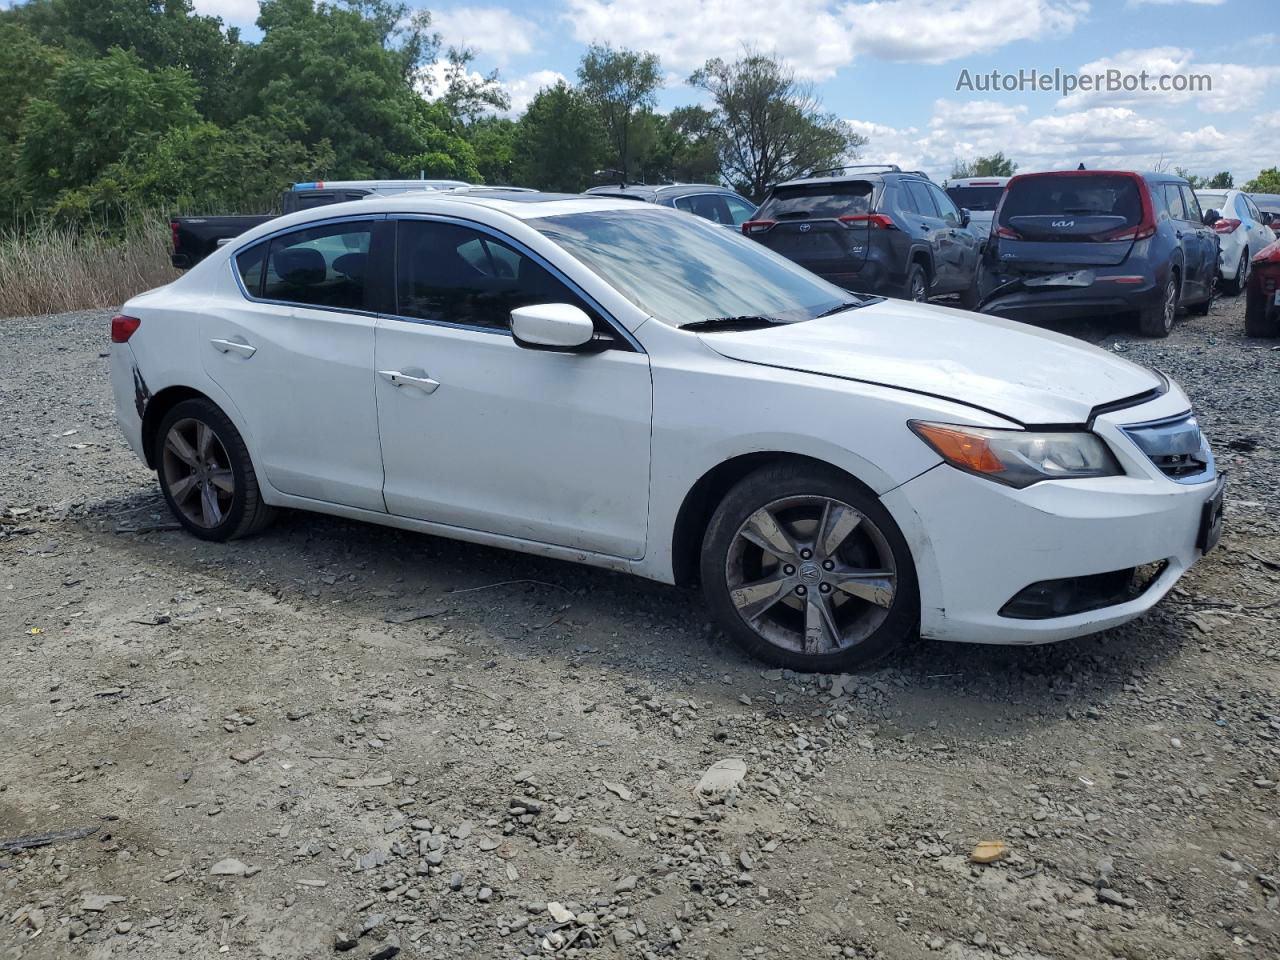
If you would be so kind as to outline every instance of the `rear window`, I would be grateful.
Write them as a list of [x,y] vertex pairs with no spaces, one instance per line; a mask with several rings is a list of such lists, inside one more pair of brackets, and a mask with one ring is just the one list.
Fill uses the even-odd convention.
[[1142,199],[1136,179],[1128,176],[1071,174],[1059,176],[1035,176],[1013,180],[1008,184],[999,216],[1000,225],[1009,227],[1027,239],[1072,241],[1105,239],[1108,234],[1137,226],[1142,220]]
[[867,181],[852,181],[848,182],[785,186],[775,189],[755,216],[759,219],[774,220],[832,218],[849,215],[865,214],[871,212],[873,184]]
[[1003,186],[966,186],[964,187],[950,187],[946,189],[946,193],[958,207],[966,208],[972,211],[994,211],[999,202],[1004,190]]

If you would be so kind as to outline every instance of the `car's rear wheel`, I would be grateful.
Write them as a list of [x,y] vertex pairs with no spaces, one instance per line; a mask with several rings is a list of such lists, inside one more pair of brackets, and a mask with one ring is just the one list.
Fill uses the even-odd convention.
[[224,413],[211,400],[194,398],[175,405],[159,422],[155,443],[157,472],[162,492],[176,519],[192,534],[205,540],[224,541],[258,532],[273,519],[274,510],[263,502],[252,463],[242,437]]
[[905,299],[916,302],[925,302],[928,298],[928,277],[924,267],[919,262],[910,264],[905,285]]
[[870,665],[915,632],[920,604],[914,566],[905,540],[885,507],[856,482],[835,470],[814,466],[783,465],[764,468],[740,481],[725,497],[713,515],[704,539],[700,570],[707,603],[731,638],[750,654],[762,660],[800,671],[849,671]]
[[1228,280],[1224,278],[1222,282],[1222,291],[1228,295],[1235,296],[1245,289],[1251,263],[1247,247],[1242,253],[1237,268],[1235,278]]
[[1178,275],[1171,273],[1164,287],[1159,303],[1145,309],[1140,313],[1139,320],[1140,331],[1143,335],[1153,337],[1167,337],[1172,329],[1178,306]]
[[1221,279],[1216,268],[1214,274],[1210,281],[1208,293],[1202,301],[1188,308],[1188,312],[1192,314],[1201,316],[1208,315],[1215,300]]
[[963,308],[972,311],[976,310],[981,301],[981,291],[984,274],[983,260],[979,259],[972,284],[960,293],[960,301]]

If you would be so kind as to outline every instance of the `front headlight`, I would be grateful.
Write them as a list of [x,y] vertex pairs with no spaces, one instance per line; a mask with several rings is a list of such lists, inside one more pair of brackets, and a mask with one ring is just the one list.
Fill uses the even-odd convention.
[[1083,431],[1032,432],[913,421],[908,422],[911,429],[949,463],[958,468],[1016,488],[1023,488],[1044,480],[1114,476],[1123,472],[1106,444],[1094,434]]

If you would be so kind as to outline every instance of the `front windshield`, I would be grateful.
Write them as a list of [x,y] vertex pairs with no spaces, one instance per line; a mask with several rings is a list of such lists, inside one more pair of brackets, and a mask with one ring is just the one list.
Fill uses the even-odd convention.
[[860,301],[856,296],[825,281],[740,234],[704,220],[660,207],[633,208],[576,213],[530,220],[533,227],[568,251],[643,311],[670,325],[679,326],[724,318],[762,317],[779,322],[804,321]]

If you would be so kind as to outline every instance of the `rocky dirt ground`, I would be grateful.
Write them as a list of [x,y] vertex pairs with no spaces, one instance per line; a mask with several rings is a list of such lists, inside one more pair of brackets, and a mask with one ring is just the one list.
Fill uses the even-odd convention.
[[[1231,482],[1225,541],[1144,621],[1093,638],[1030,650],[917,643],[870,674],[831,678],[764,669],[725,645],[691,593],[598,571],[327,518],[291,514],[264,536],[220,547],[173,531],[151,477],[115,432],[105,367],[106,312],[0,320],[0,957],[456,958],[543,955],[590,957],[1201,960],[1280,957],[1280,508],[1274,498],[1280,347],[1242,337],[1242,303],[1224,300],[1208,318],[1184,318],[1167,342],[1140,341],[1125,324],[1091,325],[1080,332],[1180,379],[1195,400]],[[709,767],[741,760],[746,775],[728,792],[698,789]],[[970,854],[984,840],[1005,844],[1005,857],[981,866]],[[43,847],[12,841],[63,830]]]

